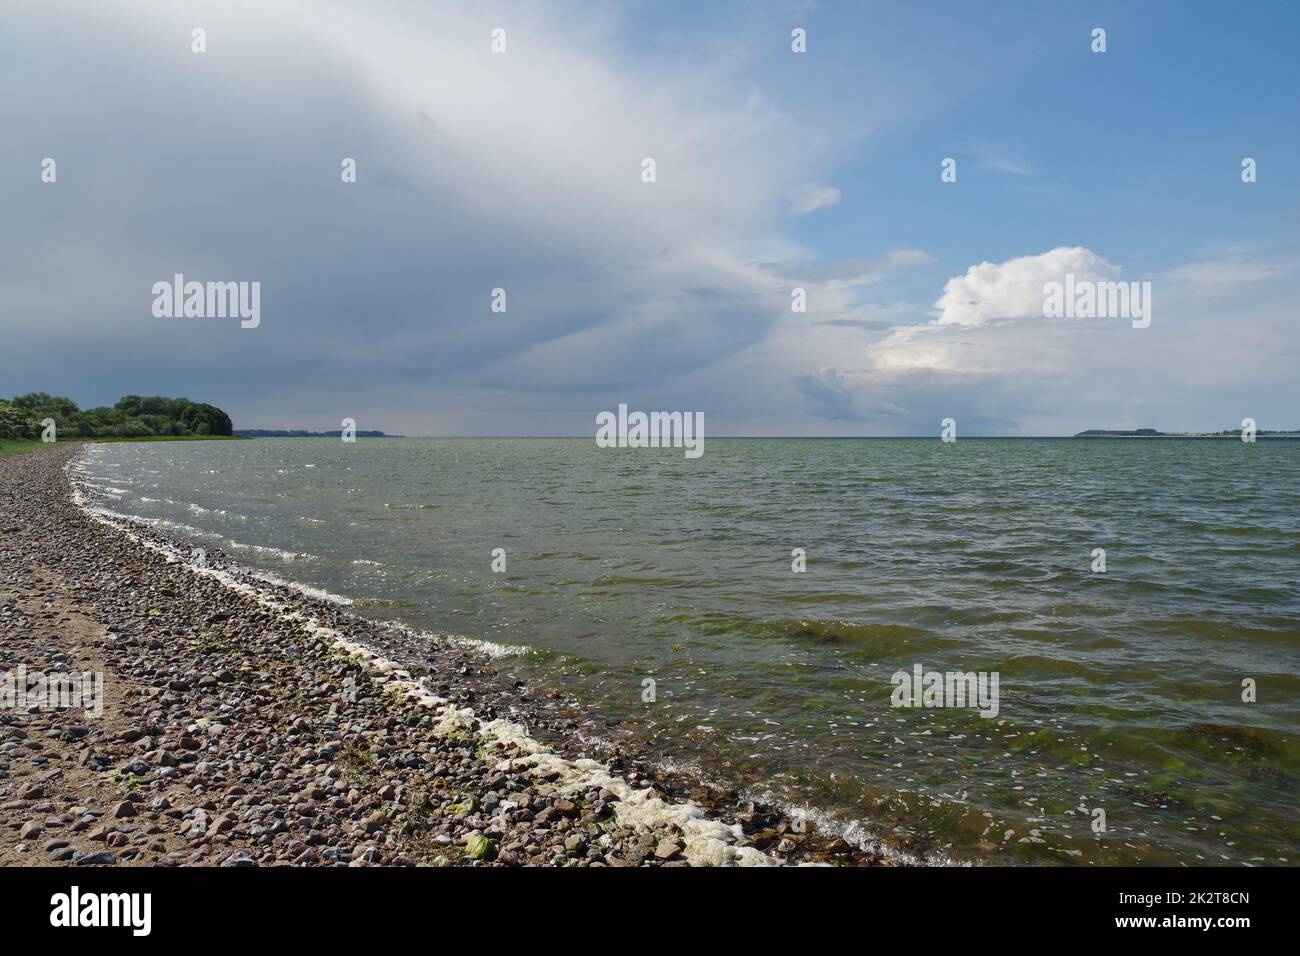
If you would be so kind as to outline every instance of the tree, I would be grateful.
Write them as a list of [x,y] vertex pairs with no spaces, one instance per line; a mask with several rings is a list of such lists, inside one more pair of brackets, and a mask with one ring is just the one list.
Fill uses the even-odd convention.
[[39,426],[37,422],[29,417],[19,408],[0,399],[0,439],[10,439],[33,438],[39,434]]
[[16,397],[11,403],[0,403],[10,410],[3,427],[8,431],[40,434],[37,422],[46,417],[55,419],[59,437],[125,437],[207,435],[230,436],[233,431],[232,422],[224,411],[210,404],[192,402],[185,398],[128,395],[123,397],[112,407],[100,407],[83,411],[70,399],[39,392]]

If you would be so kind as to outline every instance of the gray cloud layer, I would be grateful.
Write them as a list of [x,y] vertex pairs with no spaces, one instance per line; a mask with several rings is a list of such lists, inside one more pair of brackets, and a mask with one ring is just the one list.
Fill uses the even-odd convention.
[[[992,430],[1025,432],[1121,423],[1115,393],[1142,370],[1107,359],[1117,342],[1093,336],[1087,349],[1029,321],[1014,335],[999,323],[919,333],[893,326],[916,308],[869,299],[884,277],[932,261],[920,250],[867,250],[874,258],[824,264],[788,236],[796,214],[814,220],[841,197],[813,149],[823,117],[783,113],[747,78],[740,55],[663,66],[626,56],[614,26],[586,7],[513,7],[510,16],[392,4],[231,2],[227,4],[29,5],[10,10],[0,48],[0,82],[22,94],[0,97],[0,195],[7,221],[0,240],[0,297],[6,350],[0,394],[40,388],[108,402],[127,390],[182,394],[228,407],[240,425],[336,427],[340,418],[405,433],[589,434],[595,412],[626,400],[643,407],[705,410],[713,433],[929,433],[955,405]],[[263,322],[253,331],[227,320],[159,320],[150,313],[152,284],[180,272],[196,280],[260,280]],[[1114,381],[1062,398],[1051,389],[1086,357]],[[1151,337],[1186,370],[1206,344],[1193,321],[1177,339]],[[1240,283],[1248,270],[1198,263],[1168,281]],[[1258,365],[1229,384],[1273,382],[1271,361],[1243,351],[1242,361]],[[490,52],[489,31],[508,21],[507,54]],[[915,360],[923,338],[946,356],[947,365]],[[790,313],[790,288],[808,289],[809,313]],[[39,161],[57,159],[58,183],[39,182]],[[207,29],[208,53],[190,52],[190,29]],[[1279,330],[1266,314],[1246,337],[1265,339]],[[357,159],[358,183],[340,182],[342,158]],[[490,311],[492,289],[507,290],[508,312]],[[641,160],[656,159],[657,182],[641,182]],[[1288,270],[1248,278],[1275,281]]]

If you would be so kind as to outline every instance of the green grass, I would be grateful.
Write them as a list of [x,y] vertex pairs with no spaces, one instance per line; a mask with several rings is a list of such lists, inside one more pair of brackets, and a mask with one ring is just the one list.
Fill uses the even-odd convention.
[[[251,440],[244,436],[221,436],[188,435],[184,436],[101,437],[89,438],[75,438],[69,440],[102,443],[133,442],[177,441],[242,440]],[[33,439],[0,439],[0,457],[31,451],[39,448],[46,443]]]
[[33,450],[43,444],[39,441],[30,439],[0,439],[0,457],[16,454]]

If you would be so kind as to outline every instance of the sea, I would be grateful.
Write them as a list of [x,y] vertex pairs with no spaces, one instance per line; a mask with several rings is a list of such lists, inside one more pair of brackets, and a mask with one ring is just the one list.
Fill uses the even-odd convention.
[[219,549],[250,569],[349,605],[354,614],[404,625],[432,640],[470,640],[504,672],[576,703],[587,737],[617,743],[664,767],[784,808],[856,842],[883,846],[900,860],[947,864],[1295,865],[1300,845],[1300,443],[1198,440],[964,439],[711,439],[698,459],[671,448],[600,448],[590,439],[418,439],[358,438],[92,444],[77,473],[114,511],[144,519],[194,549]]

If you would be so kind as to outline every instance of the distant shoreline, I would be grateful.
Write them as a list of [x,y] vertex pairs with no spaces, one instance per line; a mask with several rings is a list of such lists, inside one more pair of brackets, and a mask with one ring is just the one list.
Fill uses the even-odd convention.
[[[292,430],[282,429],[234,429],[232,433],[235,437],[252,438],[341,438],[342,430],[324,431]],[[367,431],[359,430],[354,432],[356,437],[377,438],[402,438],[406,436],[388,434],[382,431],[371,430]]]
[[[1225,440],[1242,441],[1242,433],[1240,429],[1217,432],[1186,432],[1166,433],[1144,428],[1131,430],[1114,430],[1092,429],[1075,434],[1073,438],[1094,439],[1114,438],[1125,439],[1166,439]],[[1254,436],[1256,440],[1300,440],[1300,431],[1257,431]]]
[[[1240,441],[1240,433],[1146,433],[1115,431],[1090,430],[1072,435],[970,435],[961,437],[960,441],[985,440],[1018,441],[1071,441],[1077,439],[1128,439],[1205,440],[1214,439]],[[913,441],[938,439],[936,435],[719,435],[709,440],[744,441]],[[358,431],[355,437],[419,440],[506,440],[510,441],[593,440],[591,435],[418,435],[414,436]],[[320,432],[236,429],[232,435],[237,438],[340,438],[341,431]],[[1256,432],[1257,440],[1300,440],[1300,432]]]

